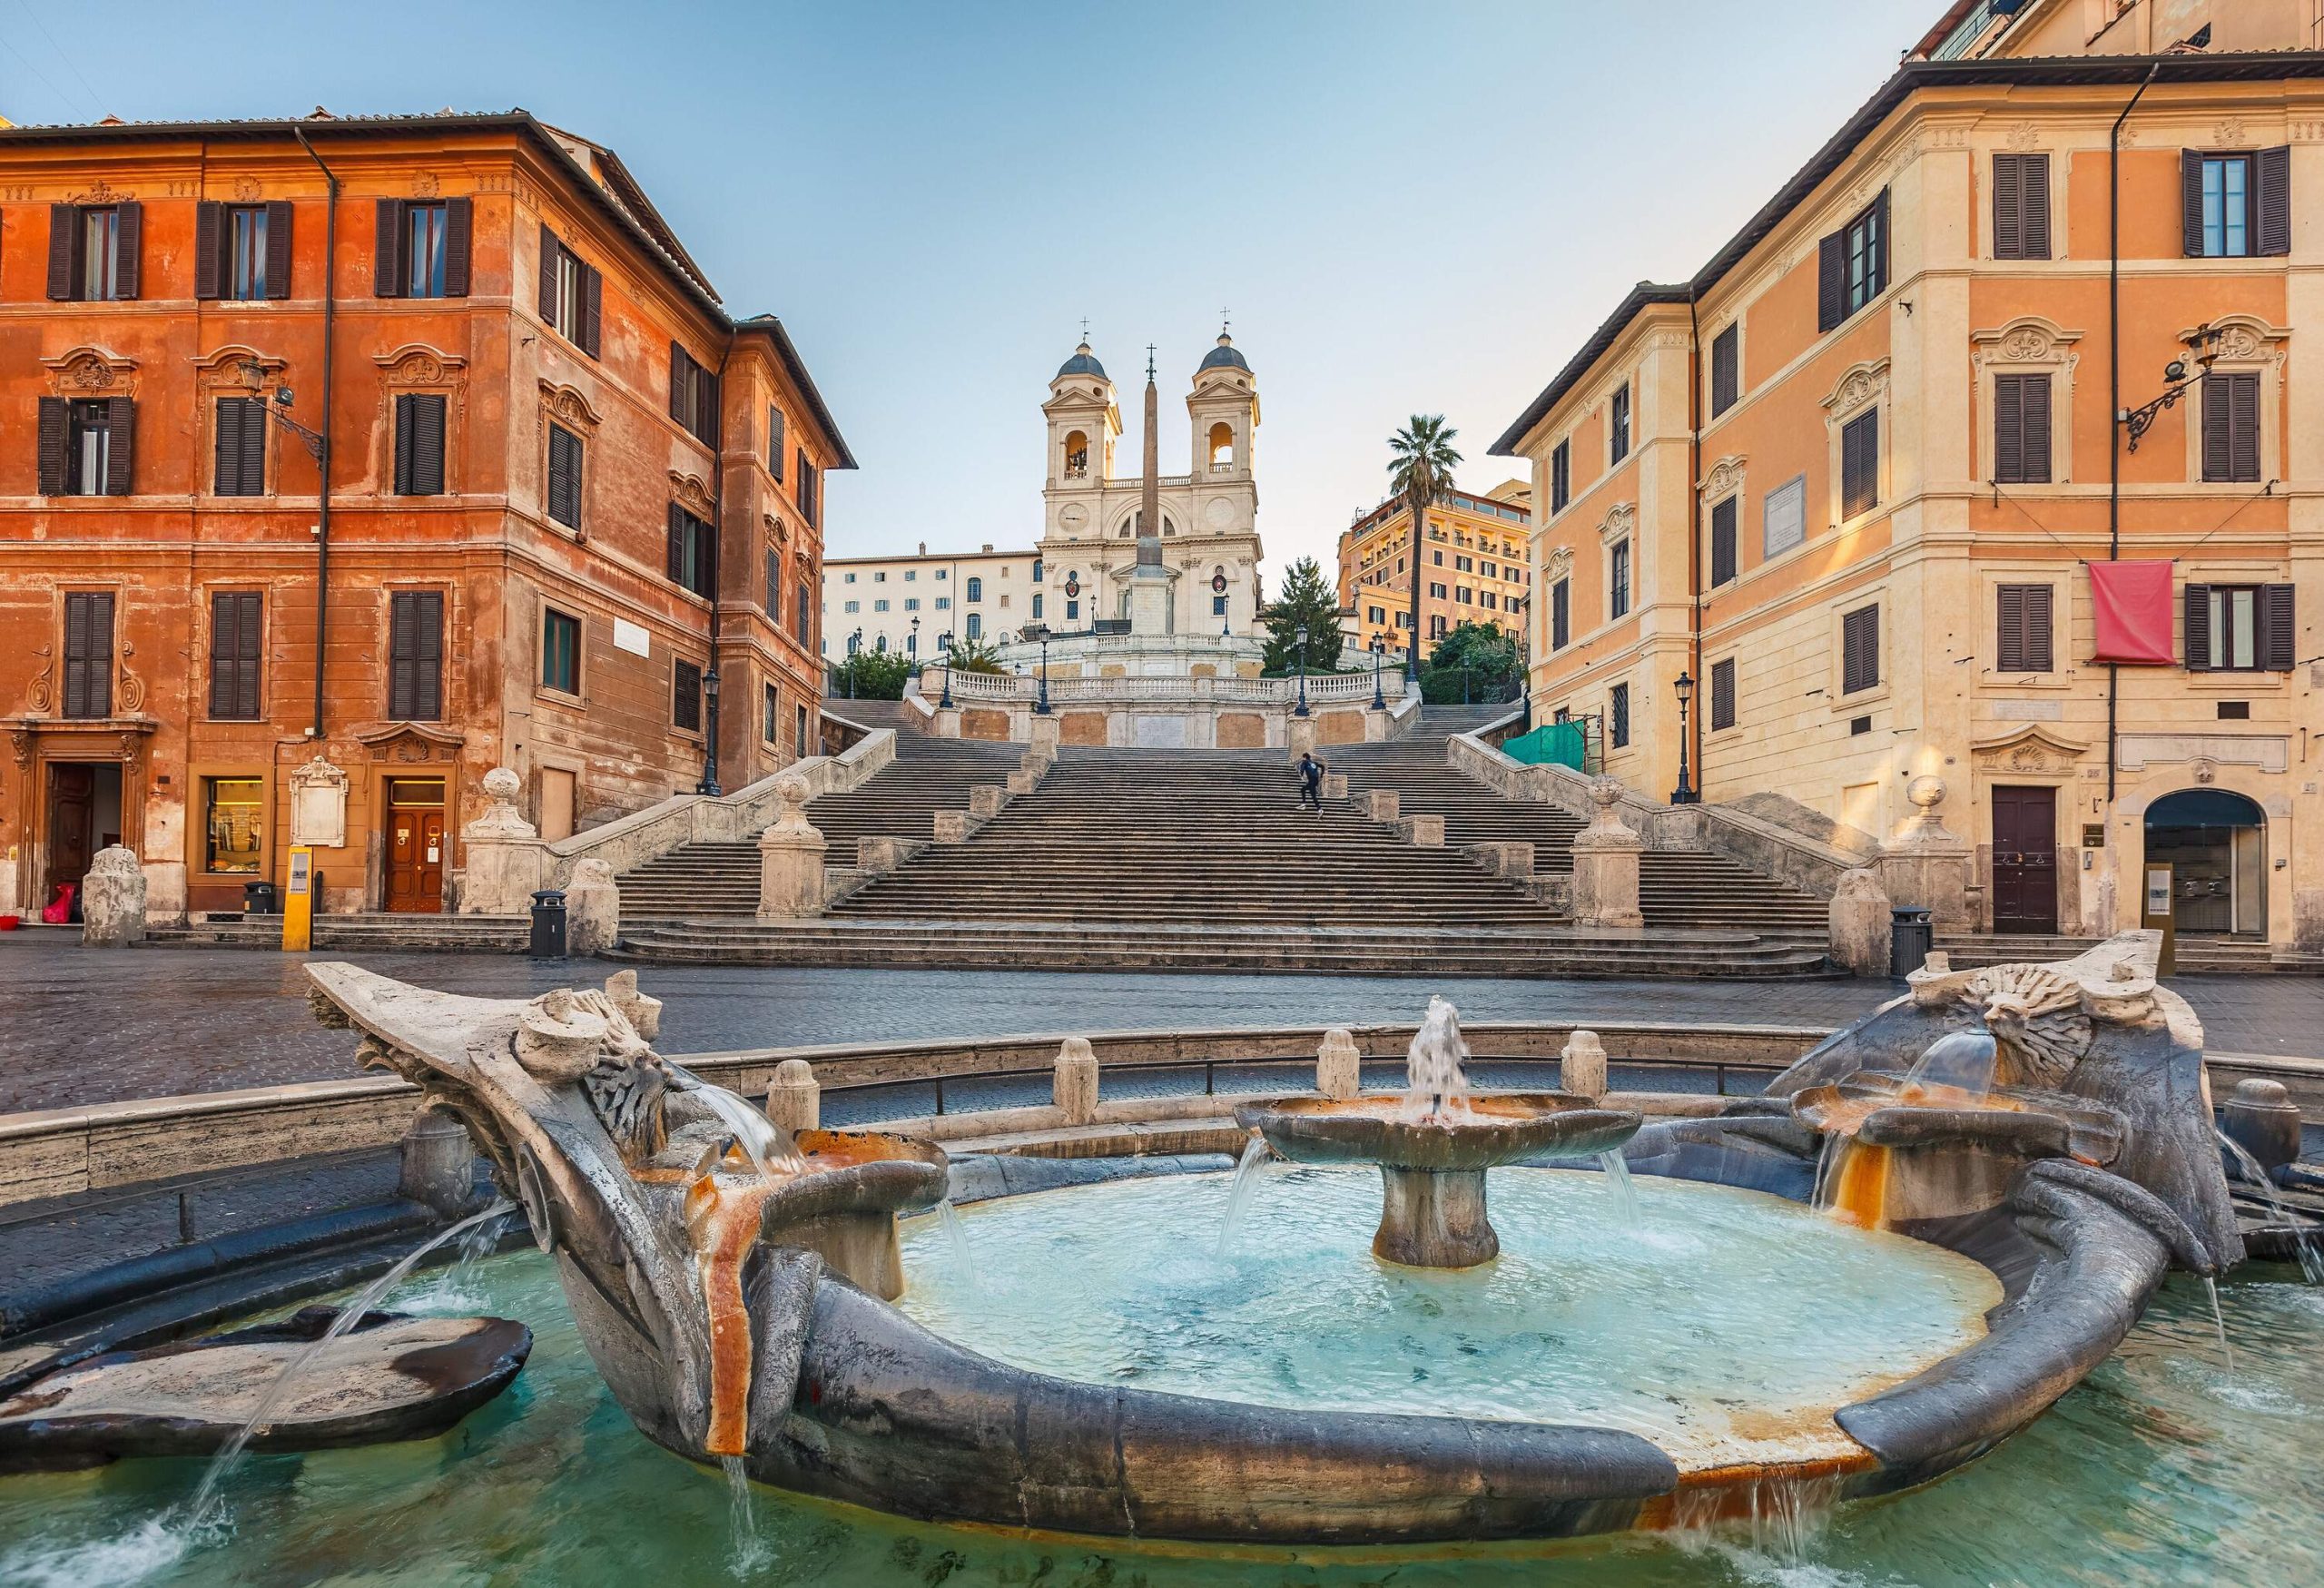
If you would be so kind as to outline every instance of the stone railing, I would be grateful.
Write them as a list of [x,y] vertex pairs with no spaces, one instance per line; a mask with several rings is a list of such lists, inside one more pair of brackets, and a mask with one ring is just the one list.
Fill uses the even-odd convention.
[[[1245,678],[1230,676],[1121,676],[1052,678],[1047,693],[1053,707],[1063,704],[1134,702],[1232,703],[1285,707],[1296,704],[1300,682],[1295,678]],[[959,672],[950,679],[950,695],[959,703],[1030,703],[1040,698],[1039,677]],[[1375,691],[1374,676],[1368,673],[1314,676],[1305,680],[1309,705],[1368,703]],[[1379,686],[1392,705],[1403,697],[1406,681],[1399,675],[1383,675]],[[931,681],[923,675],[906,699],[942,691],[941,677]]]
[[[780,779],[795,775],[806,780],[809,798],[854,789],[894,760],[895,731],[881,728],[868,734],[840,755],[809,757],[720,797],[684,794],[555,843],[544,842],[513,807],[514,776],[509,774],[505,797],[461,832],[466,864],[460,896],[461,914],[523,914],[535,890],[569,886],[583,861],[603,861],[615,877],[691,842],[741,842],[755,837],[781,814]],[[497,769],[486,778],[487,794],[494,794]]]

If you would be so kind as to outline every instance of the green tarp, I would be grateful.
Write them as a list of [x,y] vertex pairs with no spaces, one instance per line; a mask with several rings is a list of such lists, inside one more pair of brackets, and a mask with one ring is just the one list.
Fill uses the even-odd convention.
[[1561,764],[1581,771],[1585,770],[1585,727],[1580,719],[1547,724],[1520,737],[1505,740],[1501,747],[1506,755],[1524,764]]

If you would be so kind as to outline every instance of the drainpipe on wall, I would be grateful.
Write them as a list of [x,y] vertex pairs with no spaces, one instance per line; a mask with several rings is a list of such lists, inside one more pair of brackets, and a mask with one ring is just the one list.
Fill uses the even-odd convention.
[[[2160,61],[2154,63],[2111,127],[2109,142],[2109,321],[2110,470],[2108,509],[2110,561],[2119,557],[2122,470],[2122,413],[2120,340],[2121,330],[2120,283],[2119,181],[2120,134],[2125,123],[2160,72]],[[2117,789],[2119,664],[2109,663],[2107,703],[2107,814],[2111,821]]]
[[320,449],[317,462],[319,479],[317,596],[313,716],[309,736],[320,745],[325,733],[325,663],[327,656],[332,393],[334,383],[335,256],[336,209],[340,182],[310,144],[302,128],[293,125],[293,136],[325,175],[327,185],[326,239],[324,265],[322,386],[319,414]]
[[721,725],[721,683],[719,663],[721,596],[724,576],[724,480],[726,464],[724,421],[726,391],[724,379],[734,340],[731,325],[722,349],[716,376],[719,402],[717,442],[714,448],[712,571],[709,626],[709,666],[706,709],[704,765],[697,793],[711,796],[720,795],[718,737]]
[[1700,384],[1701,377],[1698,289],[1690,281],[1689,301],[1690,333],[1689,350],[1689,500],[1690,504],[1689,565],[1691,601],[1690,648],[1693,674],[1700,697],[1700,709],[1689,716],[1681,730],[1682,739],[1690,735],[1693,738],[1694,787],[1698,800],[1708,781],[1702,749],[1702,719],[1709,709],[1709,692],[1702,661],[1702,590],[1700,557],[1704,503],[1702,499]]

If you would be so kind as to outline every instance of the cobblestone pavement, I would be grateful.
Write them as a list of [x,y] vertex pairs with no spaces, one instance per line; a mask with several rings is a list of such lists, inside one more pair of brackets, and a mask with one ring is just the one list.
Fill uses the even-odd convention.
[[[1887,985],[1842,981],[1769,982],[1557,981],[691,967],[642,967],[642,983],[666,1004],[660,1047],[672,1054],[740,1048],[938,1037],[1416,1019],[1431,991],[1449,996],[1469,1019],[1634,1020],[1839,1025],[1893,994]],[[181,948],[104,952],[19,937],[0,940],[0,1112],[351,1076],[350,1039],[316,1025],[307,1012],[299,957],[251,950]],[[2223,1050],[2324,1055],[2324,982],[2302,977],[2182,978],[2174,983],[2205,1020],[2212,1046]],[[521,996],[606,975],[614,967],[587,962],[542,962],[514,956],[384,952],[338,956],[415,983],[479,995]]]

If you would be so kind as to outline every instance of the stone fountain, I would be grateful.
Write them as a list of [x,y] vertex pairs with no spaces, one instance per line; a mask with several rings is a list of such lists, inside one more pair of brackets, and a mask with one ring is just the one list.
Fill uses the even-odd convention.
[[1561,1092],[1473,1095],[1462,1069],[1469,1053],[1452,1004],[1432,997],[1427,1015],[1407,1050],[1407,1090],[1402,1097],[1293,1098],[1237,1107],[1237,1122],[1258,1132],[1277,1155],[1301,1164],[1376,1164],[1384,1180],[1384,1210],[1372,1251],[1384,1261],[1421,1267],[1463,1268],[1486,1263],[1499,1255],[1500,1242],[1487,1215],[1486,1170],[1541,1156],[1580,1158],[1612,1151],[1631,1139],[1643,1122],[1640,1113],[1602,1109],[1588,1097]]

